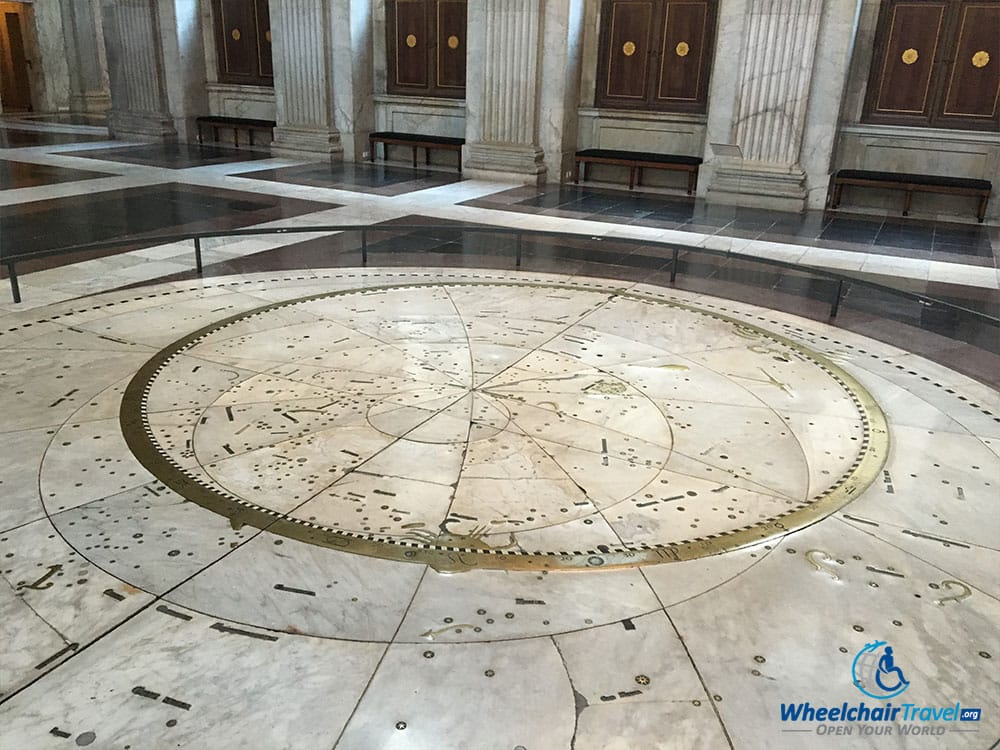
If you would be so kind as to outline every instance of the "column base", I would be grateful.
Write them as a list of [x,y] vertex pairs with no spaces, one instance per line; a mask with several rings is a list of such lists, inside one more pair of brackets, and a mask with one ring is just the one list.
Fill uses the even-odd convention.
[[102,114],[107,112],[111,107],[111,103],[110,94],[102,92],[87,92],[89,93],[71,95],[69,105],[69,111],[76,113],[91,113]]
[[312,154],[320,154],[332,158],[341,158],[343,153],[340,135],[336,130],[320,129],[296,128],[280,125],[274,129],[274,139],[271,144],[272,154],[279,155],[297,156]]
[[142,140],[157,139],[165,141],[176,140],[178,135],[174,125],[174,120],[166,114],[125,112],[112,110],[108,115],[108,127],[109,133],[114,139],[129,140]]
[[540,185],[546,182],[546,170],[543,151],[535,146],[523,145],[479,142],[466,145],[463,150],[463,176],[479,179],[506,181],[514,181],[519,183]]
[[807,194],[805,173],[797,167],[751,163],[717,165],[705,198],[711,203],[744,206],[800,213],[805,210]]

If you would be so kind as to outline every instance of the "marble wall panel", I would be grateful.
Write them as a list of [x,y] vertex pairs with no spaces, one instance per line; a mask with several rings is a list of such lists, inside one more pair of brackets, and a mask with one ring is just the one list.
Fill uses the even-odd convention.
[[346,161],[360,161],[367,149],[367,136],[373,129],[375,114],[372,98],[373,84],[373,58],[372,43],[373,23],[372,0],[351,0],[347,2],[331,3],[329,51],[333,75],[332,99],[335,126],[339,132]]
[[[860,0],[854,45],[836,139],[831,171],[843,168],[896,171],[991,179],[998,186],[997,177],[1000,173],[1000,141],[995,133],[864,124],[861,120],[871,63],[880,4],[879,0]],[[972,199],[945,195],[919,194],[914,196],[912,212],[950,216],[971,217],[975,207]],[[902,197],[890,191],[868,190],[844,190],[844,204],[866,210],[885,210],[899,212]],[[1000,202],[993,198],[988,207],[986,221],[1000,221]],[[821,45],[820,59],[837,53]],[[824,193],[825,186],[817,185],[810,187]]]
[[274,90],[264,87],[231,85],[215,83],[208,86],[209,113],[213,115],[259,119],[275,120],[276,108]]
[[[36,76],[31,84],[41,83],[33,93],[34,105],[37,111],[50,112],[68,109],[70,97],[69,69],[65,52],[66,42],[64,35],[59,4],[50,0],[32,3],[35,26],[35,41],[38,53],[32,54],[29,47],[29,59],[41,60],[41,72],[30,71]],[[26,30],[30,46],[30,30]]]
[[[834,169],[845,168],[933,174],[993,180],[995,190],[1000,187],[1000,140],[993,133],[859,124],[841,125]],[[912,212],[971,217],[975,210],[975,200],[971,198],[931,194],[914,194]],[[895,191],[873,190],[845,191],[845,203],[859,208],[901,210],[901,196]],[[1000,221],[1000,202],[993,197],[988,206],[986,221]]]

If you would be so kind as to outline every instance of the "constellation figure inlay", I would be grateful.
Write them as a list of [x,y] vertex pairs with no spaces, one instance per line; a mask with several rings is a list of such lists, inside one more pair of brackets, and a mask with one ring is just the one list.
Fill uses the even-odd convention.
[[126,440],[145,467],[176,492],[241,524],[368,555],[426,562],[442,570],[481,567],[602,567],[690,559],[784,533],[831,512],[858,495],[880,472],[888,439],[883,416],[867,392],[835,364],[787,339],[711,311],[660,298],[568,283],[511,283],[459,281],[338,291],[271,305],[213,324],[164,349],[143,367],[127,389],[121,412]]

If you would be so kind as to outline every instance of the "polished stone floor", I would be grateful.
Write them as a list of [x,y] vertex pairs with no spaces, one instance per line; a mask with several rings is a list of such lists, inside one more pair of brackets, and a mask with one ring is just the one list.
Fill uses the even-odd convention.
[[[23,302],[0,304],[0,382],[2,389],[0,503],[0,739],[5,747],[497,748],[503,750],[642,748],[991,747],[1000,732],[1000,549],[1000,355],[997,269],[974,260],[1000,248],[998,228],[916,216],[914,233],[966,232],[976,252],[905,258],[877,240],[892,217],[854,216],[880,227],[867,250],[822,247],[818,236],[845,214],[799,216],[819,233],[791,242],[793,217],[740,214],[719,225],[642,226],[621,215],[558,216],[506,210],[505,201],[543,199],[549,191],[450,179],[425,187],[397,167],[330,168],[276,157],[182,165],[97,160],[84,141],[0,150],[0,159],[39,166],[36,175],[97,169],[109,177],[18,185],[0,191],[2,254],[57,248],[94,238],[123,240],[118,248],[22,269]],[[979,707],[980,721],[782,721],[782,705],[885,707]],[[191,243],[151,240],[150,235],[262,226],[308,231],[204,240],[204,275],[194,273]],[[361,268],[361,234],[314,228],[378,223],[364,238],[369,268]],[[839,315],[828,317],[838,283],[813,268],[846,274]],[[866,661],[892,645],[898,673]],[[923,300],[869,287],[872,280],[924,295]],[[493,227],[572,235],[530,235],[518,238]],[[851,736],[818,736],[822,726],[852,729]],[[719,217],[723,210],[695,203],[693,211]],[[959,302],[963,309],[930,303],[926,295]],[[649,201],[684,202],[664,192]],[[911,726],[940,735],[903,734]]]

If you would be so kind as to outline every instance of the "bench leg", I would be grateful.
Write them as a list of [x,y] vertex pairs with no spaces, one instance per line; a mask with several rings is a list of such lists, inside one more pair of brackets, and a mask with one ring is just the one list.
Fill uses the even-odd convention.
[[248,130],[249,144],[249,146],[252,147],[254,146],[254,131],[252,128]]
[[234,127],[233,129],[234,135],[234,146],[239,149],[238,127]]
[[636,172],[636,184],[637,186],[641,186],[642,174],[642,167],[637,167]]
[[430,150],[432,150],[428,147],[425,147],[425,165],[428,166],[430,165]]
[[834,191],[831,208],[836,210],[840,204],[842,191],[843,187],[843,183],[835,182]]
[[912,197],[912,190],[906,190],[905,193],[903,213],[902,212],[903,217],[908,216],[911,205]]
[[197,126],[198,130],[198,142],[200,146],[203,142],[202,124],[198,122]]
[[985,218],[989,197],[989,193],[986,193],[981,196],[979,204],[978,213],[978,219],[979,223],[983,223]]
[[573,176],[573,180],[574,184],[579,184],[579,176],[580,164],[579,160],[575,160],[574,163]]
[[696,188],[698,172],[698,169],[689,170],[688,175],[687,195],[692,195]]
[[376,146],[374,142],[370,138],[369,143],[369,161],[374,163],[374,152]]
[[416,168],[417,166],[417,147],[413,145],[412,150],[412,159],[413,167]]
[[636,166],[629,166],[629,185],[628,187],[630,191],[634,188],[635,180]]

